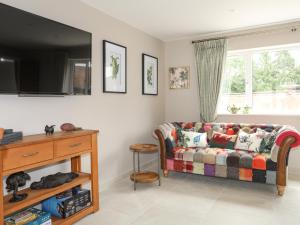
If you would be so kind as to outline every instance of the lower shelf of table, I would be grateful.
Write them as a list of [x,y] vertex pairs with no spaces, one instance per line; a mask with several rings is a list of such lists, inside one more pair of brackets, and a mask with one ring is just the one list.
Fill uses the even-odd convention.
[[87,208],[69,217],[64,219],[60,218],[52,217],[52,225],[68,225],[72,224],[77,221],[90,214],[94,212],[93,206],[91,206]]
[[60,193],[87,182],[91,180],[91,175],[86,173],[79,173],[79,177],[68,183],[66,183],[58,187],[49,189],[33,190],[29,188],[20,191],[20,193],[27,193],[28,195],[26,199],[22,201],[18,202],[10,203],[9,200],[12,196],[11,194],[4,197],[4,216],[7,216],[20,210],[38,203],[50,197]]
[[151,183],[156,181],[160,178],[159,177],[158,173],[147,171],[143,171],[139,172],[131,173],[130,178],[133,182],[134,180],[139,183]]

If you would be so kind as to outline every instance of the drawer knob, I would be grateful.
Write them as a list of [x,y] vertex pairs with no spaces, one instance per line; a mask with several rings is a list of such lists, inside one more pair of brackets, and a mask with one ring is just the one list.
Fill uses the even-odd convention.
[[70,147],[72,148],[80,146],[82,143],[78,143],[74,144],[71,144]]
[[31,157],[36,155],[40,152],[32,152],[34,153],[30,153],[22,155],[24,157]]

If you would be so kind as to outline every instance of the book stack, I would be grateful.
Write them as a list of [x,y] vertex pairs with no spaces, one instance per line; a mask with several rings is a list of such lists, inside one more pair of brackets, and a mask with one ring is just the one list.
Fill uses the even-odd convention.
[[39,210],[35,208],[30,208],[15,214],[9,217],[5,218],[4,225],[50,225],[52,224],[50,213]]
[[5,128],[3,137],[4,138],[0,139],[0,145],[5,145],[11,143],[15,141],[22,140],[23,136],[23,133],[21,132],[14,132],[13,129],[6,129]]

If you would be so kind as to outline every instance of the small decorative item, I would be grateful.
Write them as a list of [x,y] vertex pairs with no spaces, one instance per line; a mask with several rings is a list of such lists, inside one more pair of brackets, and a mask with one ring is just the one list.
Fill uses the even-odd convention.
[[182,67],[170,67],[169,70],[169,81],[170,89],[188,89],[190,84],[190,67],[188,66],[184,66]]
[[34,190],[41,189],[45,189],[52,188],[71,182],[71,181],[79,176],[78,174],[73,172],[67,173],[62,173],[60,172],[55,174],[46,176],[41,178],[42,179],[38,182],[33,182],[30,187],[30,188]]
[[127,64],[127,48],[123,46],[104,40],[103,43],[103,92],[110,93],[126,93],[127,83],[126,70]]
[[55,125],[50,126],[46,125],[44,130],[47,136],[48,135],[53,135],[54,131],[54,129]]
[[232,114],[237,114],[238,112],[241,108],[236,106],[235,105],[235,104],[231,105],[230,107],[230,104],[227,108],[228,112],[230,112]]
[[13,191],[13,197],[8,201],[11,202],[18,202],[23,200],[29,195],[26,193],[18,194],[18,188],[21,187],[25,186],[26,182],[26,181],[31,179],[29,175],[27,173],[23,172],[18,172],[8,176],[6,180],[6,188],[8,192]]
[[69,123],[65,123],[61,125],[60,128],[61,130],[65,132],[69,132],[83,129],[79,127],[75,127],[73,124]]
[[158,58],[146,54],[142,54],[142,78],[143,82],[142,93],[144,95],[158,95]]
[[243,109],[243,114],[249,114],[249,112],[251,108],[250,106],[246,105]]

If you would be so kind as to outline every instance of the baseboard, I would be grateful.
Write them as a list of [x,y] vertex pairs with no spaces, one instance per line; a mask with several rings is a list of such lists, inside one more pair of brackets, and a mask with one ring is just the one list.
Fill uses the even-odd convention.
[[300,168],[292,168],[288,167],[288,174],[296,175],[300,175]]
[[[107,181],[103,183],[100,183],[100,190],[103,191],[104,191],[115,185],[118,182],[123,179],[128,178],[128,180],[131,173],[132,173],[132,169],[128,170],[129,171],[124,172],[118,176],[110,179]],[[141,167],[146,169],[150,167],[155,163],[157,163],[157,159],[153,159],[153,160],[148,161],[140,165]]]

